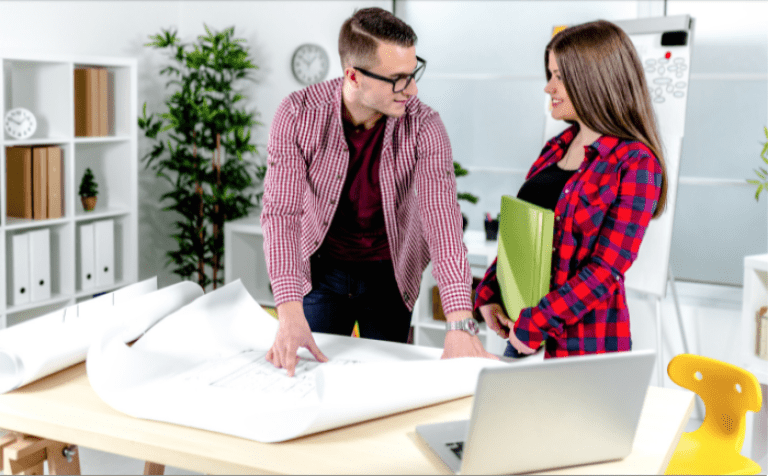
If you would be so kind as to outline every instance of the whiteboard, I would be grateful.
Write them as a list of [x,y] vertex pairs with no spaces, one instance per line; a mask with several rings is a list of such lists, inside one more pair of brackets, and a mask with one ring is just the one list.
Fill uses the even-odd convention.
[[[637,257],[625,276],[625,287],[636,291],[665,298],[678,183],[680,160],[682,151],[690,72],[690,63],[694,21],[688,14],[670,17],[648,18],[614,22],[630,36],[645,69],[647,82],[650,90],[667,167],[667,210],[658,218],[652,220],[646,232]],[[567,127],[566,123],[552,119],[549,110],[549,99],[547,96],[545,111],[545,141],[556,135]],[[688,33],[686,45],[681,46],[661,46],[663,32],[684,31]]]

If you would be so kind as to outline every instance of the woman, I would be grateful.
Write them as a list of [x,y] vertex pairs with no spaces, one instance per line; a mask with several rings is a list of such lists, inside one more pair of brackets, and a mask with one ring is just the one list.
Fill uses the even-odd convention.
[[474,306],[492,330],[509,341],[504,355],[513,356],[533,353],[545,342],[545,358],[631,350],[629,317],[624,286],[624,274],[635,259],[649,221],[664,212],[666,198],[666,171],[654,115],[641,63],[629,38],[618,26],[606,21],[597,21],[568,28],[554,36],[545,50],[545,65],[548,82],[544,90],[552,98],[552,118],[572,123],[570,128],[548,142],[531,168],[518,194],[519,198],[555,211],[550,292],[534,307],[523,309],[513,322],[504,314],[494,261],[478,287]]

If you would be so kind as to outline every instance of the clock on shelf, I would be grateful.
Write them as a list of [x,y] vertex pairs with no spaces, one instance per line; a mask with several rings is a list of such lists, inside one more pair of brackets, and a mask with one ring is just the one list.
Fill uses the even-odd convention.
[[329,69],[329,58],[324,48],[316,44],[301,44],[295,51],[292,58],[291,66],[294,77],[301,83],[305,85],[315,84],[324,80],[328,73]]
[[25,139],[31,137],[35,132],[37,125],[36,119],[33,113],[26,109],[21,107],[17,107],[10,110],[6,113],[4,123],[5,131],[12,137],[16,139]]

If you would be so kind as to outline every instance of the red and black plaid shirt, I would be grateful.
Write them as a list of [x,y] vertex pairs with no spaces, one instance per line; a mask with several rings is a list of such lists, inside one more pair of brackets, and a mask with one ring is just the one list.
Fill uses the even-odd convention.
[[[267,267],[276,305],[289,301],[300,301],[311,290],[310,257],[322,244],[334,218],[345,182],[350,156],[342,122],[342,78],[314,85],[293,93],[283,100],[274,117],[268,142],[268,161],[261,218]],[[405,305],[411,310],[418,295],[423,271],[431,258],[445,313],[471,309],[471,273],[463,241],[461,213],[459,208],[451,148],[445,128],[438,114],[412,96],[406,103],[404,116],[386,119],[379,168],[382,206],[388,242],[396,279]]]
[[[538,348],[545,339],[546,358],[630,350],[631,346],[629,317],[624,284],[624,274],[636,258],[644,233],[657,206],[662,180],[661,166],[654,154],[643,143],[603,136],[585,149],[586,160],[566,184],[556,205],[550,291],[535,307],[523,309],[514,325],[515,336],[531,348]],[[526,181],[545,168],[561,160],[578,131],[578,125],[574,125],[547,143],[527,175]],[[474,309],[489,303],[502,303],[494,261],[477,289]]]

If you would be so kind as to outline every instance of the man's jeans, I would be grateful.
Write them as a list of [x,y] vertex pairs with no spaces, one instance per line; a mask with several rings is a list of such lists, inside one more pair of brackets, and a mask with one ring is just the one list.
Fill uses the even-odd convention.
[[405,343],[408,339],[412,314],[405,305],[395,280],[393,265],[391,261],[371,261],[353,262],[339,261],[317,254],[312,257],[311,268],[313,290],[303,298],[304,312],[312,331],[351,336],[355,321],[358,321],[360,337]]

